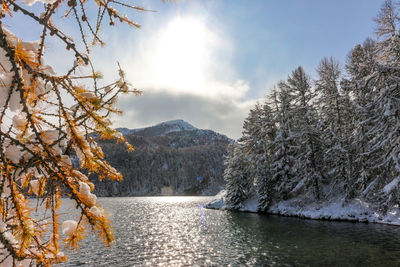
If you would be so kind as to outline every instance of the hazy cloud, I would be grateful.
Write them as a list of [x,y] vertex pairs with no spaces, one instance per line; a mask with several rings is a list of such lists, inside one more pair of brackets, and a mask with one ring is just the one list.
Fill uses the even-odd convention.
[[226,135],[231,138],[237,138],[241,135],[242,127],[242,123],[247,114],[249,109],[254,103],[253,101],[239,102],[231,98],[213,98],[189,93],[175,92],[169,90],[147,89],[143,95],[138,97],[132,96],[121,99],[119,105],[124,111],[124,115],[117,118],[115,126],[120,127],[134,128],[148,126],[164,121],[176,119],[182,119],[201,129],[212,129]]
[[132,96],[128,97],[124,96],[120,98],[119,106],[124,112],[124,116],[115,118],[115,126],[133,128],[149,126],[164,121],[178,119],[183,119],[198,128],[215,130],[233,138],[237,138],[241,135],[243,120],[247,115],[250,108],[255,101],[249,100],[250,87],[249,82],[238,75],[232,61],[235,51],[229,37],[214,27],[210,27],[206,19],[196,16],[185,16],[177,15],[172,17],[164,24],[155,26],[151,21],[146,22],[147,28],[132,36],[126,36],[127,41],[122,43],[111,41],[119,38],[111,38],[108,49],[102,51],[103,55],[96,58],[97,65],[108,74],[112,73],[115,66],[110,65],[110,57],[117,58],[126,72],[127,78],[135,87],[144,91],[143,95],[139,97]]

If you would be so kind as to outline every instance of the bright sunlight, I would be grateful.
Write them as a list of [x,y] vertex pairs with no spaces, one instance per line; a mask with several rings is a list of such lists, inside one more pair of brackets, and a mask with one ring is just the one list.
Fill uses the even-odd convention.
[[215,38],[212,33],[201,20],[193,17],[178,17],[169,23],[166,28],[161,31],[156,40],[156,48],[152,58],[152,77],[154,82],[160,85],[182,90],[186,90],[195,84],[199,85],[204,84],[207,66],[209,64],[210,52],[209,46],[215,42]]

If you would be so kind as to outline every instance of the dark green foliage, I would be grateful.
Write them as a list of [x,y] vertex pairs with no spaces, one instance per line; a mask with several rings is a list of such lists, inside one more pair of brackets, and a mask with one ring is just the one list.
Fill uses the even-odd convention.
[[134,152],[128,152],[123,145],[116,144],[111,141],[98,140],[107,159],[125,178],[120,182],[105,181],[99,182],[94,178],[96,196],[125,196],[148,195],[160,195],[162,187],[170,187],[175,195],[214,195],[224,186],[223,173],[223,160],[228,144],[232,142],[229,138],[209,130],[183,130],[165,134],[157,126],[137,131],[127,131],[126,139],[136,148]]

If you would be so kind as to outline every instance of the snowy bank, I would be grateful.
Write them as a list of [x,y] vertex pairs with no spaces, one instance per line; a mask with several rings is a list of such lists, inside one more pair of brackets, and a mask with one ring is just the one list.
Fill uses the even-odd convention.
[[[275,203],[269,208],[268,213],[271,214],[287,216],[291,216],[310,219],[316,219],[338,221],[345,221],[362,222],[379,223],[395,225],[400,225],[400,209],[394,209],[387,212],[386,215],[382,215],[370,208],[369,204],[358,199],[356,199],[344,205],[343,201],[339,199],[328,202],[316,203],[318,202],[311,202],[307,203],[304,199],[298,198],[292,199]],[[215,199],[206,205],[206,208],[211,209],[217,209],[226,210],[227,208],[225,201],[225,197],[226,191],[224,190],[215,196]],[[239,211],[252,212],[257,212],[258,203],[257,198],[253,197],[245,201]]]

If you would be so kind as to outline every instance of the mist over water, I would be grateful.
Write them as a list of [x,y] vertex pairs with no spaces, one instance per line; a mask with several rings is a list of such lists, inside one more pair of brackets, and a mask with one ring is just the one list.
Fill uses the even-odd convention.
[[[100,198],[100,202],[111,216],[115,234],[116,241],[109,250],[95,237],[87,238],[82,244],[78,253],[67,251],[69,262],[57,266],[245,266],[301,266],[352,265],[375,266],[400,266],[400,227],[386,225],[319,221],[263,215],[203,209],[202,205],[213,199],[209,197],[130,197],[128,198]],[[70,207],[66,200],[63,209]]]

